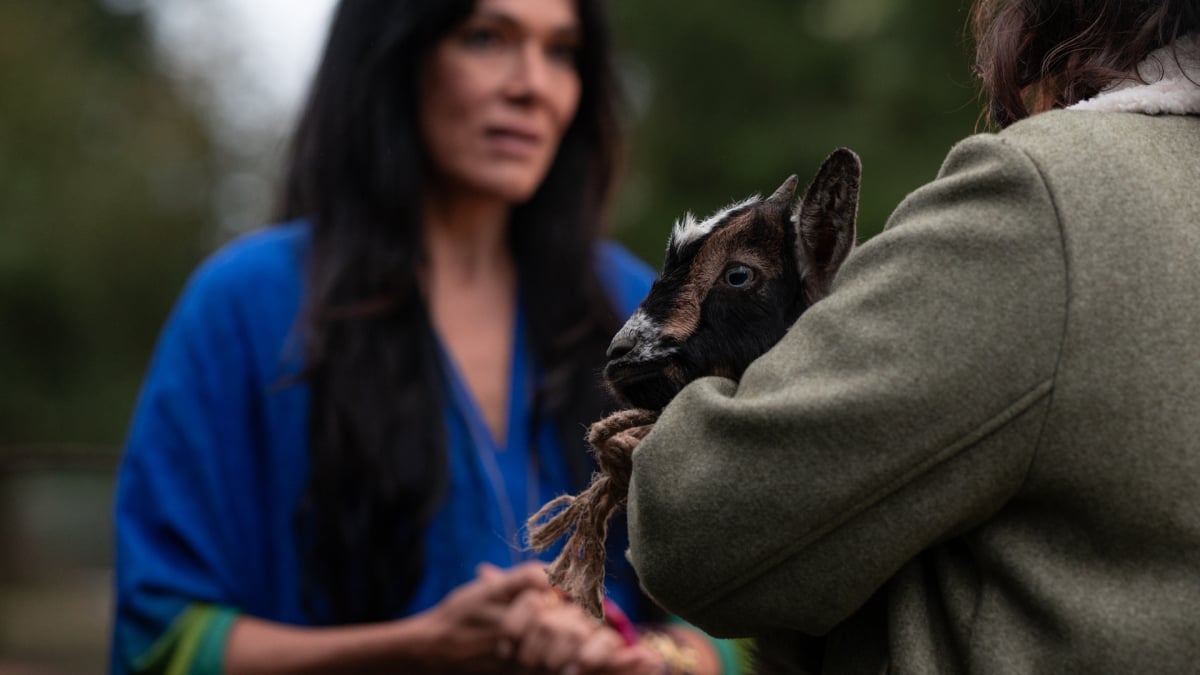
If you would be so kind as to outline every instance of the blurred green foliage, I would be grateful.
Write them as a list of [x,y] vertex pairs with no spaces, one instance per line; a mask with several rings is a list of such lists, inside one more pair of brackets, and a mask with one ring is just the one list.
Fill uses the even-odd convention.
[[754,193],[769,194],[793,172],[806,184],[828,152],[841,145],[856,150],[865,164],[859,224],[860,240],[878,232],[892,210],[907,193],[933,177],[951,144],[974,131],[978,108],[965,36],[967,2],[958,0],[739,0],[691,0],[686,3],[614,2],[616,39],[626,62],[635,114],[629,172],[616,214],[617,236],[653,265],[660,264],[670,223],[689,210],[701,216]]
[[[158,329],[188,272],[217,242],[212,195],[221,163],[202,121],[157,66],[142,18],[108,11],[95,0],[0,0],[0,376],[0,444],[32,441],[113,443],[120,440]],[[832,148],[848,145],[865,162],[859,238],[875,234],[903,195],[933,177],[950,144],[972,132],[978,111],[964,38],[965,3],[954,0],[692,0],[685,2],[613,2],[614,28],[631,100],[631,139],[627,174],[614,213],[615,235],[654,266],[659,265],[670,224],[687,210],[703,215],[754,192],[768,193],[793,172],[806,182]]]
[[91,0],[0,0],[0,375],[0,443],[39,441],[113,442],[121,438],[154,337],[186,273],[212,243],[208,195],[214,176],[211,146],[199,115],[183,104],[158,69],[141,18],[111,13]]

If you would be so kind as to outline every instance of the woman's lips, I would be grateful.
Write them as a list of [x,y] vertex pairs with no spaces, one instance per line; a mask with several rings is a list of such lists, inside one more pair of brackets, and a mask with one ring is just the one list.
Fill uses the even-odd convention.
[[542,144],[541,135],[531,131],[512,127],[492,127],[485,130],[485,137],[492,150],[500,154],[513,156],[524,157],[534,154],[539,150]]

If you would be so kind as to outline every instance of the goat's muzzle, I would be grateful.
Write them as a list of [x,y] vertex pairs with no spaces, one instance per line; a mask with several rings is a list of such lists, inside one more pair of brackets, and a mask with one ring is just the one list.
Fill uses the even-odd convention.
[[606,384],[617,399],[629,407],[660,411],[678,392],[683,385],[670,376],[674,371],[668,359],[657,359],[653,361],[640,361],[618,358],[609,361],[604,369],[604,379]]
[[627,355],[635,349],[638,345],[638,338],[635,336],[622,332],[616,335],[610,344],[606,352],[606,357],[609,359],[610,363]]

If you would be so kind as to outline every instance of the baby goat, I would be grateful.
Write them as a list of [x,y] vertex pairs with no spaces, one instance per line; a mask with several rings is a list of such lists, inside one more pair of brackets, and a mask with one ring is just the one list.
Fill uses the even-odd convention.
[[[774,345],[805,310],[828,293],[832,279],[854,245],[861,164],[854,152],[840,148],[825,160],[802,199],[793,206],[798,180],[792,175],[767,199],[754,198],[732,205],[700,223],[690,216],[677,223],[670,237],[664,269],[640,307],[611,341],[604,378],[615,395],[630,407],[660,411],[690,380],[714,374],[739,379],[750,363]],[[818,665],[823,648],[822,639],[779,632],[755,639],[753,673],[800,673]],[[642,427],[625,446],[635,445],[648,427]]]
[[828,293],[831,281],[854,244],[861,165],[856,154],[843,147],[827,157],[802,199],[793,206],[798,180],[793,174],[767,200],[756,196],[726,208],[700,223],[689,214],[676,224],[669,241],[664,269],[640,306],[610,343],[604,378],[616,396],[629,407],[661,410],[688,382],[709,374],[738,379],[749,364],[780,340],[800,314]]
[[[576,599],[593,616],[603,616],[604,541],[610,515],[626,502],[633,450],[655,422],[658,413],[688,382],[706,374],[739,378],[750,363],[778,341],[802,312],[827,294],[834,275],[854,245],[861,166],[855,153],[841,148],[826,159],[803,198],[793,206],[798,180],[792,175],[767,200],[755,197],[734,205],[699,223],[690,215],[677,224],[670,238],[664,270],[640,306],[611,342],[604,378],[616,396],[629,408],[593,424],[587,437],[600,467],[591,484],[577,496],[564,495],[546,504],[528,520],[530,546],[541,553],[569,532],[569,538],[548,571],[550,581]],[[763,648],[759,655],[769,655],[773,650]]]

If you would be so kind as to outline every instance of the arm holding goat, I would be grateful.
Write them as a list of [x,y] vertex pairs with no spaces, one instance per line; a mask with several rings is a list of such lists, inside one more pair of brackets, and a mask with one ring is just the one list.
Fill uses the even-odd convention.
[[[1024,154],[987,135],[959,145],[936,181],[905,199],[882,233],[851,254],[860,165],[848,150],[833,154],[803,197],[794,204],[788,182],[767,200],[750,199],[701,222],[686,217],[673,233],[663,274],[638,312],[612,342],[606,380],[627,405],[647,409],[624,441],[628,457],[629,556],[646,590],[666,608],[715,636],[736,637],[792,634],[792,648],[810,649],[816,664],[857,651],[867,661],[873,640],[843,636],[879,620],[929,622],[933,616],[863,617],[888,606],[870,601],[884,585],[920,583],[920,571],[905,572],[922,552],[987,519],[1017,493],[1033,455],[1049,401],[1064,304],[1062,252],[1054,207],[1040,174]],[[800,292],[794,305],[772,296],[770,264],[745,249],[769,221],[792,225],[773,238],[791,246]],[[803,636],[825,636],[829,642],[805,643]],[[741,353],[732,364],[717,361]]]
[[[831,293],[802,317],[776,346],[748,367],[740,379],[702,378],[680,391],[633,454],[629,497],[630,559],[649,593],[672,611],[717,636],[745,636],[782,629],[821,636],[854,617],[881,587],[904,576],[904,568],[924,551],[985,521],[1018,492],[1026,475],[1048,407],[1065,305],[1063,257],[1055,210],[1042,178],[1027,155],[986,135],[960,145],[948,159],[938,179],[910,196],[896,211],[884,232],[857,249],[839,272]],[[934,616],[906,616],[903,620],[934,621]]]

